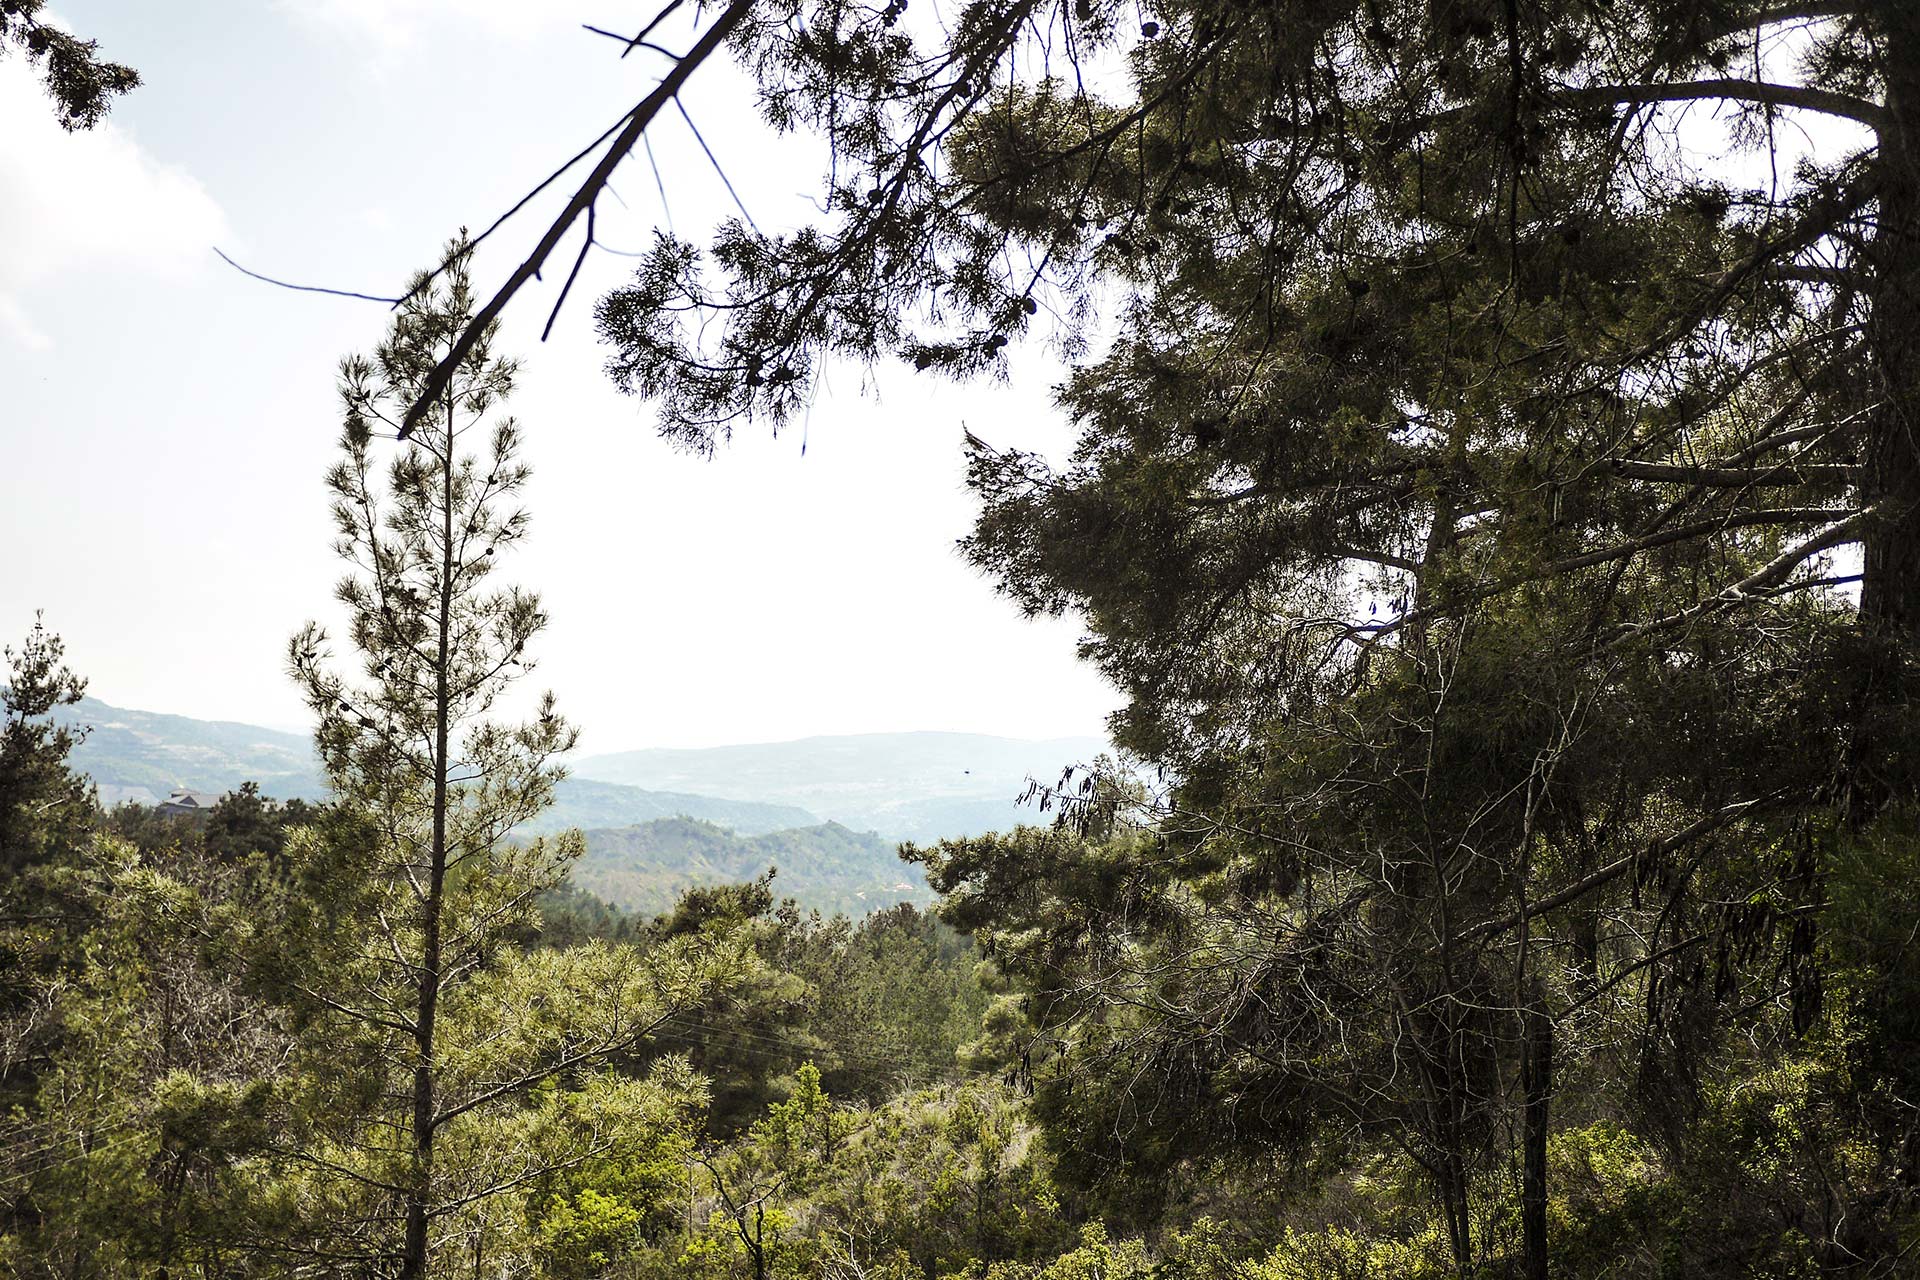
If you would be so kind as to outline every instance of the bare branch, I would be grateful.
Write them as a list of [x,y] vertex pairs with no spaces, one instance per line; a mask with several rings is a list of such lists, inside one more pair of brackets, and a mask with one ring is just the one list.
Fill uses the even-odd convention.
[[1548,568],[1551,573],[1567,572],[1635,555],[1643,551],[1737,528],[1838,520],[1852,521],[1860,513],[1826,508],[1785,508],[1742,512],[1735,512],[1637,537],[1614,546],[1557,561]]
[[403,440],[444,391],[459,364],[520,288],[534,277],[571,226],[589,208],[662,107],[674,98],[694,71],[721,46],[752,8],[753,0],[733,0],[697,42],[628,118],[626,125],[527,258],[469,322],[428,377],[397,433]]

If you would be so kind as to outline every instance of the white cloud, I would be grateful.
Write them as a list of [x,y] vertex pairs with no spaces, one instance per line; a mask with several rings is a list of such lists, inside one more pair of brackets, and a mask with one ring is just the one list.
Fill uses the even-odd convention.
[[33,291],[78,271],[104,269],[176,277],[206,263],[210,245],[224,238],[227,223],[217,203],[188,172],[155,159],[109,120],[92,131],[69,134],[60,128],[40,82],[22,58],[0,60],[0,157],[0,261],[0,338],[40,351],[51,345],[51,339],[34,324],[27,299]]
[[51,339],[32,322],[21,305],[10,296],[0,291],[0,333],[32,353],[50,349],[53,345]]
[[280,7],[305,24],[343,36],[370,40],[379,53],[389,55],[416,42],[428,30],[437,26],[457,26],[463,30],[510,38],[523,37],[542,27],[554,25],[562,20],[550,4],[525,0],[279,0]]

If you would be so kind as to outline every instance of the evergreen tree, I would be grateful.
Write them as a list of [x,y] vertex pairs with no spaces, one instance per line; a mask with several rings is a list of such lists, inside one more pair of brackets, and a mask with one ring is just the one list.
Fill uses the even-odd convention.
[[[696,1002],[736,955],[706,936],[647,952],[600,945],[522,955],[515,948],[537,923],[539,898],[561,884],[579,836],[515,843],[504,837],[550,804],[560,770],[552,761],[576,740],[547,694],[520,725],[488,718],[514,681],[532,667],[526,647],[547,621],[532,593],[490,586],[496,558],[524,536],[528,516],[513,503],[529,476],[512,419],[486,420],[512,387],[513,367],[478,343],[432,409],[395,448],[398,418],[472,311],[466,259],[456,244],[449,271],[412,295],[373,358],[350,357],[342,366],[343,458],[328,475],[340,553],[353,568],[337,589],[360,670],[352,677],[331,667],[326,634],[312,623],[291,641],[291,667],[318,719],[317,743],[334,793],[326,820],[295,839],[297,874],[284,902],[291,940],[258,957],[261,975],[290,1000],[304,1023],[292,1089],[293,1137],[281,1154],[311,1181],[307,1252],[334,1265],[390,1265],[406,1280],[428,1275],[439,1241],[467,1229],[455,1221],[532,1177],[483,1137],[545,1080],[588,1073],[639,1044],[675,1011]],[[439,1157],[448,1142],[461,1148],[458,1161]]]
[[87,909],[60,884],[61,873],[81,861],[95,813],[94,790],[87,779],[70,771],[68,757],[85,733],[54,720],[55,713],[80,701],[86,684],[63,663],[64,643],[37,618],[20,649],[5,648],[9,677],[0,692],[0,884],[0,1106],[29,1099],[60,1033],[56,1008],[62,972],[71,964],[75,932],[84,927]]
[[291,1048],[283,1025],[234,972],[250,935],[263,926],[250,869],[191,848],[147,853],[103,835],[54,880],[68,920],[58,980],[44,983],[43,1016],[57,1031],[42,1042],[30,1105],[18,1111],[7,1186],[13,1209],[0,1236],[0,1266],[20,1277],[176,1275],[211,1269],[251,1237],[263,1166],[253,1162],[266,1145],[274,1070]]
[[0,798],[0,874],[9,879],[71,847],[90,824],[94,808],[92,788],[85,778],[70,772],[66,760],[85,734],[51,718],[60,709],[80,702],[86,683],[63,664],[64,644],[38,617],[18,652],[9,646],[3,651],[10,670],[6,686],[0,692]]
[[[1397,1132],[1430,1168],[1457,1268],[1475,1262],[1470,1186],[1506,1131],[1523,1173],[1526,1268],[1545,1274],[1549,1100],[1583,1066],[1554,1048],[1556,1027],[1623,996],[1642,1005],[1643,1070],[1673,1086],[1647,1092],[1687,1111],[1701,1064],[1733,1011],[1788,1007],[1748,1033],[1781,1049],[1821,1020],[1821,879],[1853,840],[1920,801],[1909,718],[1920,586],[1920,452],[1914,448],[1915,149],[1920,16],[1898,0],[1809,5],[1442,0],[1159,7],[1140,25],[1115,5],[1037,6],[986,0],[921,49],[886,12],[777,10],[750,43],[773,119],[823,127],[837,144],[825,223],[783,238],[727,227],[707,268],[690,246],[666,242],[600,310],[621,385],[662,400],[667,430],[705,447],[746,417],[790,412],[825,354],[898,355],[929,371],[980,372],[1045,309],[1074,318],[1117,295],[1119,338],[1060,392],[1083,437],[1067,467],[973,443],[973,480],[987,507],[969,550],[1029,612],[1084,611],[1090,656],[1129,694],[1117,739],[1176,780],[1159,832],[1171,850],[950,849],[938,884],[978,895],[977,921],[1031,947],[1052,983],[1126,976],[1112,998],[1146,1039],[1095,1030],[1119,1050],[1165,1049],[1148,1079],[1243,1136],[1264,1088],[1276,1140],[1298,1136],[1287,1088],[1319,1090],[1303,1109]],[[1734,123],[1734,154],[1701,155],[1685,111],[1705,103]],[[1781,133],[1812,119],[1822,145],[1789,161]],[[1081,72],[1124,55],[1125,84]]]
[[[1834,664],[1859,668],[1842,800],[1860,820],[1915,791],[1904,730],[1912,591],[1920,591],[1920,463],[1905,427],[1919,382],[1906,367],[1919,205],[1909,192],[1919,21],[1900,0],[1802,6],[1675,0],[1611,7],[1570,0],[1415,0],[1162,8],[1136,28],[1120,7],[982,0],[929,44],[885,11],[784,6],[757,13],[734,39],[756,66],[771,121],[825,130],[836,152],[824,223],[784,237],[728,225],[706,266],[695,247],[666,239],[599,314],[621,386],[661,400],[666,431],[705,448],[747,416],[781,417],[802,403],[818,360],[833,352],[961,373],[983,371],[1043,312],[1071,317],[1118,295],[1121,340],[1072,379],[1063,402],[1090,430],[1074,473],[1063,481],[1026,456],[978,454],[980,486],[998,509],[1051,506],[1080,524],[1089,563],[1123,554],[1153,568],[1158,630],[1200,648],[1282,583],[1354,573],[1388,577],[1347,640],[1370,644],[1551,577],[1599,579],[1592,645],[1669,640],[1710,614],[1764,614],[1784,597],[1860,582],[1858,634]],[[1685,113],[1705,103],[1734,123],[1735,154],[1696,161]],[[978,545],[990,564],[1019,572],[1018,521],[1003,520]],[[1620,597],[1605,582],[1657,563],[1670,593]],[[1778,140],[1798,120],[1824,130],[1815,153],[1789,161]],[[1101,470],[1138,490],[1090,494],[1082,480]],[[1083,73],[1125,60],[1127,84]],[[1073,351],[1086,326],[1072,318],[1060,335]],[[1860,574],[1830,556],[1859,547]]]
[[[736,39],[759,71],[765,108],[778,127],[820,126],[837,149],[825,224],[786,237],[725,228],[708,271],[694,247],[666,241],[600,312],[622,385],[663,399],[666,430],[708,444],[745,416],[791,411],[822,354],[903,355],[922,368],[985,369],[1046,304],[1085,304],[1116,280],[1126,286],[1125,341],[1076,380],[1067,405],[1083,417],[1101,397],[1149,404],[1168,448],[1195,455],[1187,477],[1218,493],[1290,493],[1300,506],[1283,530],[1311,563],[1392,567],[1430,535],[1444,545],[1466,529],[1509,548],[1419,606],[1421,615],[1538,577],[1701,540],[1713,545],[1683,616],[1635,620],[1665,628],[1776,593],[1825,550],[1870,541],[1863,607],[1872,619],[1903,617],[1902,538],[1895,424],[1912,389],[1896,333],[1911,302],[1908,161],[1916,17],[1898,0],[1802,6],[1671,0],[1615,7],[1563,0],[1413,0],[1162,9],[1135,30],[1119,7],[982,0],[929,45],[900,28],[898,10],[780,7],[758,14]],[[1819,150],[1757,187],[1726,162],[1686,160],[1678,107],[1719,106],[1762,170],[1792,120],[1828,120]],[[1079,73],[1124,56],[1130,82],[1110,104]]]

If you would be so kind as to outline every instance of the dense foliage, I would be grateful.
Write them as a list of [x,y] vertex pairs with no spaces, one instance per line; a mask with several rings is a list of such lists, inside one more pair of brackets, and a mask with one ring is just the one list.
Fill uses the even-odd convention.
[[[1277,1178],[1302,1205],[1382,1161],[1431,1202],[1412,1219],[1369,1206],[1352,1241],[1287,1239],[1331,1270],[1574,1270],[1624,1242],[1569,1236],[1565,1152],[1590,1141],[1647,1184],[1714,1189],[1639,1225],[1645,1249],[1606,1262],[1621,1271],[1890,1274],[1911,1264],[1920,1156],[1911,1122],[1909,952],[1858,943],[1911,906],[1878,868],[1902,865],[1920,790],[1910,708],[1920,652],[1920,451],[1915,450],[1920,20],[1911,4],[1414,0],[1134,7],[978,1],[933,29],[902,24],[899,6],[764,5],[734,33],[775,126],[819,128],[836,144],[821,220],[791,235],[729,225],[708,253],[667,239],[599,312],[618,383],[659,403],[665,432],[704,449],[748,419],[782,420],[831,354],[960,374],[997,370],[1009,341],[1053,321],[1074,366],[1058,397],[1081,437],[1065,462],[970,441],[981,519],[965,549],[1024,611],[1085,617],[1085,653],[1126,695],[1115,740],[1149,769],[1055,793],[1065,824],[921,851],[946,907],[1023,995],[1011,1029],[1056,1159],[1118,1219],[1152,1230],[1216,1182]],[[1760,1095],[1780,1129],[1753,1128]]]

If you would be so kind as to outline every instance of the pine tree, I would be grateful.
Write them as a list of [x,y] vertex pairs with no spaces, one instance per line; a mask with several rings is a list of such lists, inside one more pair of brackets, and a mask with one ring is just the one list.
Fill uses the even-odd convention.
[[[772,123],[825,131],[836,149],[821,224],[784,236],[729,224],[710,254],[667,238],[599,311],[619,384],[660,401],[665,431],[706,448],[744,419],[792,413],[824,358],[897,356],[926,371],[991,372],[1009,343],[1052,314],[1068,351],[1084,353],[1089,310],[1116,298],[1121,340],[1072,378],[1064,407],[1092,427],[1082,461],[1098,466],[1123,449],[1162,465],[1138,479],[1184,497],[1157,522],[1106,529],[1105,551],[1163,549],[1192,524],[1243,525],[1234,572],[1254,587],[1278,577],[1436,566],[1351,625],[1373,641],[1550,577],[1673,564],[1673,596],[1607,602],[1592,619],[1597,642],[1672,635],[1711,613],[1762,614],[1785,596],[1848,585],[1847,547],[1860,552],[1858,680],[1843,801],[1861,820],[1917,789],[1901,728],[1920,585],[1920,461],[1907,428],[1920,397],[1912,352],[1920,218],[1914,175],[1920,20],[1903,0],[1777,5],[1730,0],[1365,0],[1162,6],[1143,22],[1126,6],[979,0],[951,24],[913,34],[899,11],[782,5],[754,14],[734,40],[756,68]],[[1732,122],[1736,155],[1695,160],[1702,140],[1683,117],[1711,111]],[[1015,455],[1002,461],[995,491],[1059,486]],[[1780,140],[1801,123],[1822,131],[1812,154],[1789,161]],[[1233,605],[1184,591],[1201,617],[1231,618]],[[1262,495],[1277,496],[1256,524],[1235,517]]]
[[359,673],[335,671],[323,629],[311,623],[290,642],[290,665],[318,719],[316,741],[333,793],[315,824],[288,838],[283,929],[254,948],[251,977],[285,1001],[297,1021],[295,1068],[283,1082],[287,1138],[277,1146],[279,1212],[262,1247],[332,1266],[388,1266],[406,1280],[429,1275],[439,1251],[455,1237],[475,1260],[520,1228],[499,1199],[608,1151],[626,1130],[580,1121],[596,1109],[574,1096],[622,1089],[611,1064],[653,1061],[653,1081],[634,1087],[692,1109],[703,1095],[683,1064],[648,1043],[653,1033],[753,967],[752,951],[724,932],[704,932],[645,950],[594,942],[563,950],[529,950],[543,896],[563,884],[581,837],[521,840],[510,834],[549,804],[562,771],[555,761],[576,739],[547,693],[517,725],[493,717],[532,663],[526,650],[547,620],[533,593],[491,586],[496,561],[525,535],[529,517],[515,502],[528,478],[514,421],[488,418],[512,389],[513,365],[476,343],[440,396],[403,436],[400,420],[473,311],[466,252],[457,241],[437,282],[422,279],[373,356],[342,363],[343,457],[328,474],[339,552],[352,569],[337,587]]
[[9,647],[3,651],[11,672],[0,694],[0,832],[0,875],[9,879],[73,846],[90,822],[94,811],[92,789],[85,777],[71,772],[68,757],[86,733],[52,718],[63,708],[79,703],[86,683],[63,664],[64,642],[37,618],[19,651]]
[[[969,552],[1029,612],[1082,611],[1090,655],[1128,694],[1117,739],[1177,780],[1163,831],[1175,849],[1086,874],[1008,847],[956,860],[986,905],[1061,885],[1084,893],[1021,913],[1069,973],[1105,961],[1143,981],[1159,945],[1180,982],[1196,936],[1240,959],[1248,985],[1338,958],[1331,980],[1391,1054],[1332,1082],[1419,1080],[1421,1093],[1367,1098],[1364,1122],[1403,1123],[1435,1158],[1457,1264],[1471,1263],[1464,1165],[1510,1092],[1524,1156],[1527,1271],[1544,1275],[1546,1105],[1570,1062],[1553,1054],[1554,1021],[1629,991],[1645,997],[1650,1062],[1681,1090],[1725,1010],[1788,1005],[1768,1043],[1806,1033],[1820,1018],[1820,881],[1836,847],[1920,800],[1909,708],[1920,656],[1920,451],[1915,448],[1920,12],[1902,0],[1777,5],[1725,0],[1358,0],[1219,6],[1042,6],[981,0],[924,46],[897,29],[899,12],[779,9],[753,30],[752,50],[775,122],[820,126],[837,144],[826,219],[789,237],[727,227],[707,265],[691,246],[665,242],[599,313],[621,385],[662,401],[666,430],[704,448],[745,419],[790,413],[829,354],[964,374],[996,370],[1006,345],[1051,312],[1080,364],[1059,395],[1083,436],[1066,467],[973,443],[973,483],[987,507]],[[1149,1019],[1175,1055],[1248,1045],[1225,1013],[1179,1036],[1179,1020]],[[1102,298],[1119,300],[1113,347],[1089,360],[1075,339]],[[1733,124],[1734,155],[1700,153],[1697,116],[1711,109]],[[1809,121],[1821,145],[1790,161],[1780,139]]]
[[[513,366],[480,342],[436,406],[383,464],[377,431],[406,403],[472,309],[466,261],[459,256],[439,284],[412,297],[372,358],[351,357],[342,364],[343,458],[328,475],[339,553],[353,568],[337,589],[361,671],[355,680],[329,667],[327,634],[311,623],[291,641],[291,667],[318,719],[317,741],[337,805],[360,821],[334,838],[353,847],[360,919],[374,922],[371,937],[352,937],[325,984],[297,984],[307,997],[382,1038],[395,1038],[408,1068],[405,1165],[394,1181],[405,1215],[399,1275],[419,1278],[428,1264],[436,1177],[434,1141],[449,1112],[445,1004],[530,920],[536,895],[559,884],[578,839],[513,846],[504,837],[549,804],[560,772],[553,762],[577,737],[546,695],[527,722],[507,726],[486,718],[514,680],[531,668],[526,646],[547,621],[536,596],[516,588],[491,588],[496,557],[524,537],[528,517],[514,502],[529,476],[512,419],[485,420],[512,388]],[[484,454],[466,453],[476,435],[484,437]]]

